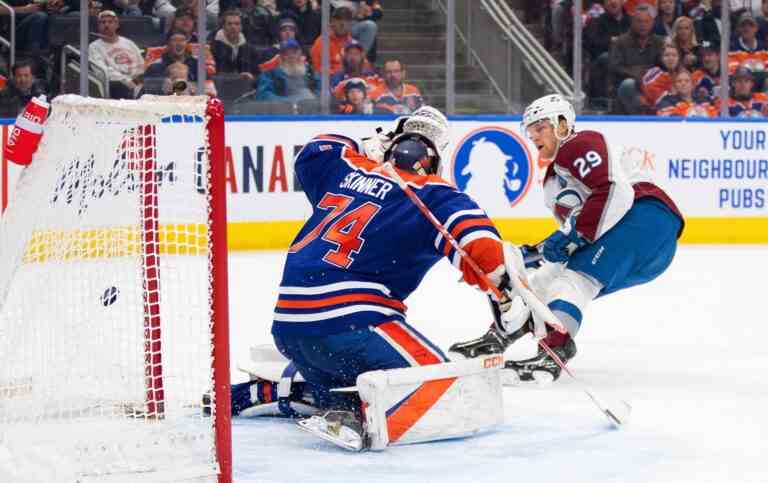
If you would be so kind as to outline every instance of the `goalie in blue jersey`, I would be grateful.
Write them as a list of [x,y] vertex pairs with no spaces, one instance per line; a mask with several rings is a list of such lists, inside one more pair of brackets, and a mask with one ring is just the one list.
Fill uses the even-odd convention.
[[[393,133],[379,133],[361,143],[339,134],[321,134],[307,143],[295,159],[295,172],[314,211],[289,248],[271,328],[278,351],[290,362],[280,376],[281,383],[260,378],[235,388],[234,410],[257,415],[276,410],[288,415],[315,415],[301,422],[302,428],[350,450],[380,449],[387,445],[473,434],[503,413],[500,407],[478,408],[477,421],[460,430],[451,428],[452,420],[434,426],[421,412],[409,409],[408,394],[394,407],[387,406],[377,422],[370,405],[383,403],[366,399],[363,394],[332,390],[360,385],[358,377],[371,371],[415,368],[448,362],[446,355],[406,321],[406,298],[418,287],[430,267],[446,256],[468,283],[487,291],[487,280],[504,288],[504,257],[499,233],[487,215],[470,197],[440,177],[441,157],[448,143],[448,121],[438,110],[426,106],[399,120]],[[461,383],[484,388],[494,394],[477,400],[500,401],[500,390],[446,364],[446,378],[457,377],[456,396],[446,403],[451,387],[438,394],[431,390],[413,391],[433,406],[452,405],[447,412],[468,406],[460,401]],[[489,278],[483,279],[473,271],[381,166],[388,162]]]

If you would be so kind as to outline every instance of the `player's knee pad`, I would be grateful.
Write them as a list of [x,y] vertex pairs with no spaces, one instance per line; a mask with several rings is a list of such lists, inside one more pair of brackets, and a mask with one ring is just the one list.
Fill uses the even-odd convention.
[[580,327],[583,313],[588,305],[599,293],[602,287],[599,283],[580,273],[566,268],[553,278],[546,289],[545,298],[550,308],[566,327],[570,335],[574,338]]
[[400,369],[372,371],[361,374],[357,379],[357,388],[363,404],[367,433],[371,443],[371,449],[380,450],[389,445],[406,444],[469,436],[492,429],[503,422],[503,410],[500,375],[503,358],[499,355],[460,361]]

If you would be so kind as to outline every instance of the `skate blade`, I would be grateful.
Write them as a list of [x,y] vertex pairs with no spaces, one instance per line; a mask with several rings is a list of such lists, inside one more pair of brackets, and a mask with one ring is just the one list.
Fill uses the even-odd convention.
[[546,387],[550,386],[554,381],[552,374],[546,371],[532,371],[529,377],[522,379],[517,371],[513,369],[502,369],[500,372],[502,385],[507,386],[523,386]]
[[[363,449],[363,442],[361,437],[353,438],[351,437],[345,438],[327,431],[327,424],[323,418],[318,416],[312,416],[312,417],[298,421],[297,424],[299,428],[339,447],[350,452],[361,452]],[[353,433],[350,429],[348,433]]]

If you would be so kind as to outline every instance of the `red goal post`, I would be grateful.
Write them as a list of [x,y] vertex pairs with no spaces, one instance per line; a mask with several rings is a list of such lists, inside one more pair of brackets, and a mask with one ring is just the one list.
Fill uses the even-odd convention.
[[222,102],[204,97],[144,97],[137,101],[98,100],[68,95],[55,98],[39,150],[21,176],[14,197],[0,223],[0,452],[11,456],[0,460],[0,481],[231,481],[231,456],[224,124]]

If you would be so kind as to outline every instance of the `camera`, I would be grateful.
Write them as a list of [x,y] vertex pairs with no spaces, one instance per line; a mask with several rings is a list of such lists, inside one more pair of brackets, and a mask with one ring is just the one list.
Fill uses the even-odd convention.
[[185,94],[188,89],[188,82],[185,80],[175,80],[172,84],[172,90],[173,94]]

